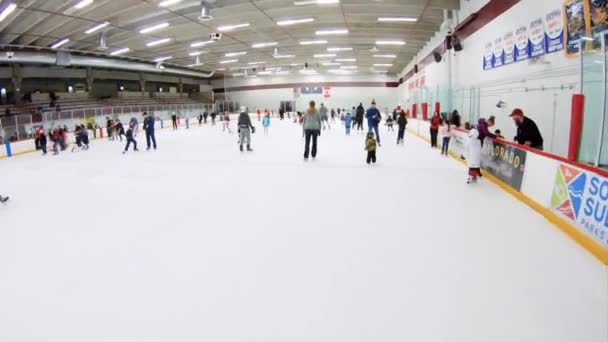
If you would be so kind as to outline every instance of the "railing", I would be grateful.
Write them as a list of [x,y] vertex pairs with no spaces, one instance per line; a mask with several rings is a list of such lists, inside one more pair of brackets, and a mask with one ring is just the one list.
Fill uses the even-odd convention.
[[36,129],[41,126],[46,130],[59,126],[63,127],[67,126],[70,131],[78,124],[84,124],[90,127],[104,127],[106,124],[106,117],[110,117],[114,119],[119,119],[124,122],[128,122],[131,117],[138,117],[141,121],[141,114],[145,112],[158,118],[163,120],[170,119],[172,112],[183,118],[188,117],[193,117],[204,111],[212,111],[213,104],[156,104],[151,105],[109,106],[70,110],[63,110],[59,112],[47,112],[40,114],[20,114],[0,117],[0,144],[4,143],[4,140],[13,142],[32,138]]

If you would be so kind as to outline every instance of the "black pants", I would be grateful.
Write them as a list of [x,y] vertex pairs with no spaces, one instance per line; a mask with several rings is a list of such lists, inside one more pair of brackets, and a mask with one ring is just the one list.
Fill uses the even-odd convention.
[[147,147],[149,150],[151,146],[151,141],[152,141],[154,149],[158,148],[157,147],[156,141],[155,138],[155,132],[153,131],[146,131],[146,135]]
[[46,154],[47,152],[47,142],[46,138],[40,140],[40,147],[43,152],[43,154]]
[[358,119],[356,123],[357,125],[356,129],[359,130],[363,130],[363,119]]
[[[312,156],[312,158],[316,158],[317,152],[317,143],[319,132],[318,130],[305,130],[305,146],[304,159],[308,159],[310,153]],[[312,152],[310,149],[310,145],[312,139]]]
[[404,136],[405,130],[399,129],[398,132],[398,137],[397,141],[398,143],[404,140]]
[[176,120],[172,120],[173,125],[173,129],[175,129],[175,131],[178,127],[177,122]]
[[430,131],[431,141],[431,145],[432,147],[436,147],[438,146],[437,142],[438,136],[438,130],[431,129]]
[[137,141],[131,137],[128,137],[127,139],[127,143],[125,149],[125,151],[128,151],[129,148],[131,143],[133,143],[134,146],[134,150],[137,150]]
[[376,152],[375,150],[373,151],[368,151],[367,158],[367,164],[369,164],[373,162],[375,165],[376,161]]

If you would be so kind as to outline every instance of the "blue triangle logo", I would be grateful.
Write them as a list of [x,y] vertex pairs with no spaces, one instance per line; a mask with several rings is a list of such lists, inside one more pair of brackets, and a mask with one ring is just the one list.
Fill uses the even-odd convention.
[[577,178],[572,181],[568,187],[569,196],[574,214],[577,219],[580,210],[583,199],[583,196],[585,188],[587,176],[585,173],[581,173]]

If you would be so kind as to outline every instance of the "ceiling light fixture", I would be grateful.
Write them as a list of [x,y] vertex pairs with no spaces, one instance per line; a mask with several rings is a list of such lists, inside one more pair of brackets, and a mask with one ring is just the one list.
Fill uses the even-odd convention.
[[146,34],[160,29],[165,28],[169,26],[169,23],[165,22],[166,23],[162,23],[152,26],[142,29],[139,32],[142,34]]
[[325,62],[327,63],[322,63],[323,66],[340,66],[341,64],[342,63],[329,62]]
[[228,31],[236,29],[250,26],[250,23],[241,23],[243,24],[227,25],[217,27],[217,30],[222,32],[224,31]]
[[593,41],[595,40],[591,37],[587,36],[581,36],[581,39],[587,41]]
[[249,62],[248,65],[255,65],[264,64],[267,62],[265,61],[258,61],[256,62]]
[[351,51],[354,49],[351,47],[330,47],[326,50],[329,52],[334,52],[347,51]]
[[167,43],[171,41],[171,38],[166,38],[158,40],[157,40],[146,43],[146,46],[151,47],[157,46],[160,45]]
[[70,39],[69,38],[65,38],[55,43],[51,46],[52,49],[56,49],[62,46],[70,41]]
[[91,0],[82,0],[73,7],[76,9],[81,9],[93,3],[95,1]]
[[276,42],[268,42],[266,43],[256,43],[252,45],[252,48],[260,48],[276,46],[279,44]]
[[6,5],[0,14],[0,22],[7,18],[17,7],[17,5],[13,3],[8,3],[8,5]]
[[338,58],[340,59],[335,59],[336,62],[355,62],[358,60],[354,58]]
[[316,20],[313,18],[304,18],[302,19],[294,19],[282,20],[277,22],[277,25],[282,26],[288,26],[298,24],[314,22]]
[[272,56],[276,59],[284,59],[297,57],[294,55],[286,55],[276,54]]
[[117,50],[114,51],[109,54],[110,56],[114,56],[118,55],[123,54],[130,51],[130,48],[126,47],[128,48],[125,48]]
[[165,1],[160,2],[158,6],[163,7],[167,7],[173,5],[174,5],[183,1],[184,0],[165,0]]
[[341,66],[340,69],[358,69],[358,66]]
[[296,6],[315,5],[337,4],[340,3],[340,0],[304,0],[300,1],[294,1],[294,5]]
[[392,64],[373,64],[374,67],[391,67],[394,65]]
[[316,70],[312,69],[301,69],[299,72],[302,74],[317,74],[318,72]]
[[207,41],[195,42],[190,45],[190,47],[194,47],[193,48],[202,46],[213,43],[216,41],[210,40]]
[[386,54],[384,55],[375,55],[372,57],[377,58],[396,58],[397,56],[393,54]]
[[347,34],[349,33],[348,29],[328,29],[326,30],[317,30],[315,34],[319,36],[332,35],[340,35]]
[[271,71],[261,71],[256,74],[260,75],[271,75],[274,73]]
[[409,17],[379,17],[378,20],[378,22],[416,22],[417,20],[417,18]]
[[334,57],[337,55],[335,54],[316,54],[315,53],[314,58],[327,58]]
[[85,31],[86,34],[91,34],[110,25],[110,22],[104,22]]
[[233,57],[247,54],[247,52],[233,52],[231,53],[227,53],[226,52],[225,57]]
[[302,45],[315,45],[326,44],[329,42],[326,40],[311,40],[307,41],[300,41],[299,44]]
[[380,41],[376,41],[376,45],[406,45],[406,42],[397,40],[384,40]]
[[239,61],[238,59],[234,59],[230,60],[224,60],[219,62],[220,64],[224,64],[235,63]]
[[161,57],[154,59],[154,62],[160,62],[174,58],[171,56],[164,56],[166,57]]
[[205,53],[208,53],[208,51],[192,51],[194,52],[190,52],[188,55],[192,57],[198,56]]

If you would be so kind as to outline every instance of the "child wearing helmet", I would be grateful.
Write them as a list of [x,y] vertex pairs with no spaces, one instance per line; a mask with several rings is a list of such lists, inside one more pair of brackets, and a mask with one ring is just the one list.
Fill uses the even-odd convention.
[[480,133],[475,129],[471,129],[468,134],[469,142],[465,151],[466,155],[465,155],[469,168],[469,175],[467,183],[468,184],[477,182],[477,178],[481,176],[480,168],[481,166],[481,151],[482,147],[481,142],[478,138]]
[[367,164],[369,164],[373,162],[375,165],[376,161],[376,154],[377,144],[373,132],[369,132],[366,139],[365,149],[367,152]]

